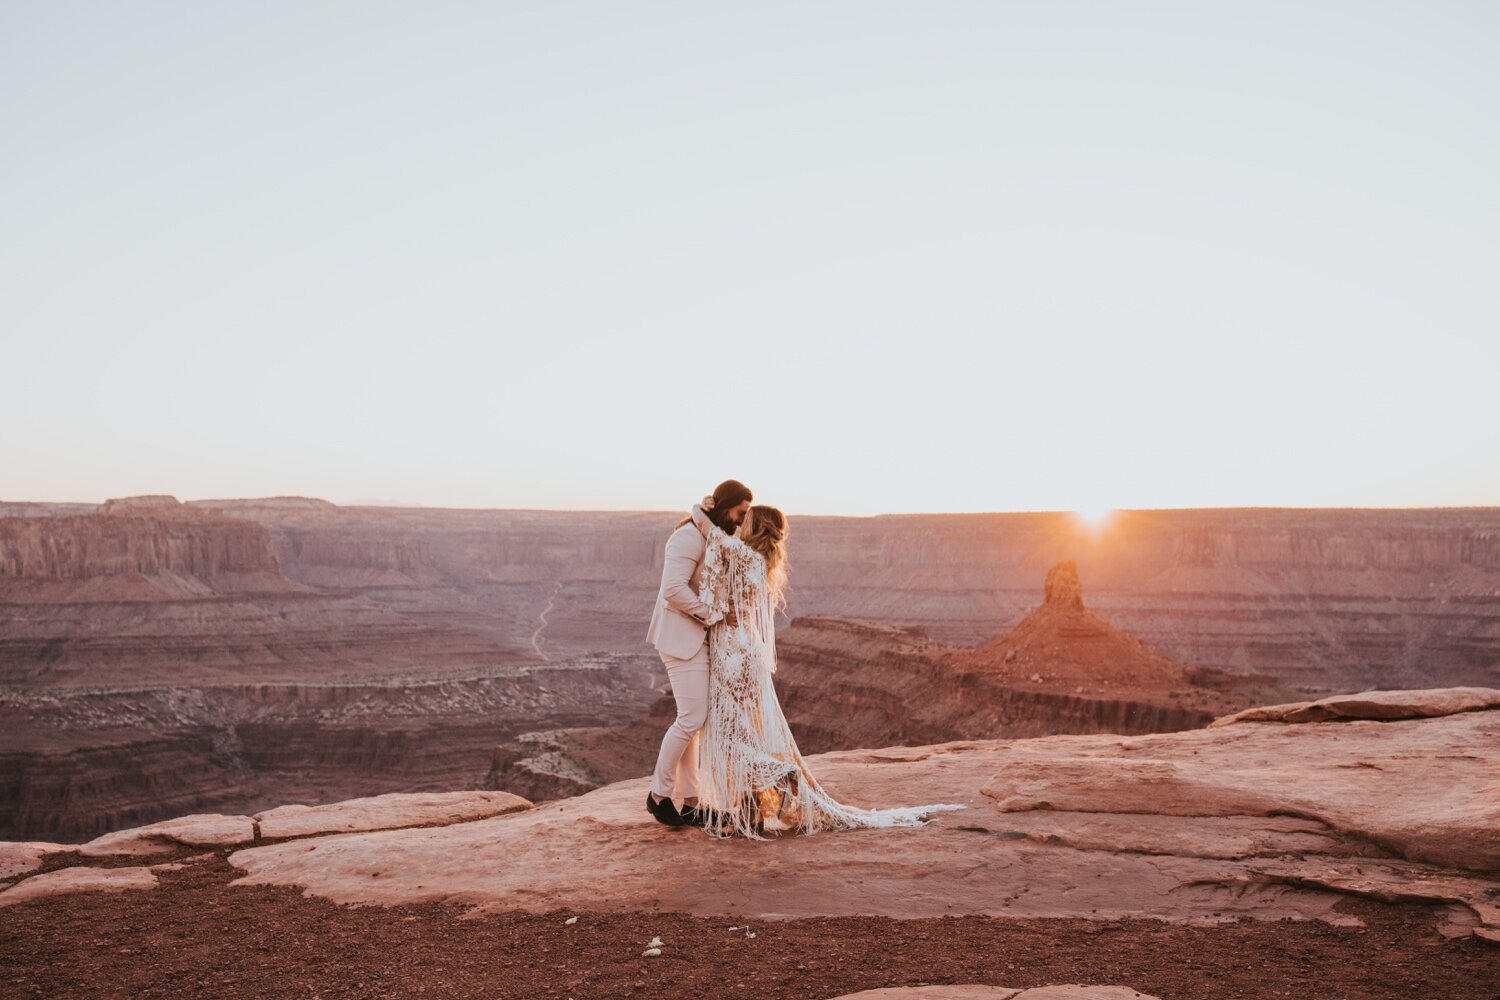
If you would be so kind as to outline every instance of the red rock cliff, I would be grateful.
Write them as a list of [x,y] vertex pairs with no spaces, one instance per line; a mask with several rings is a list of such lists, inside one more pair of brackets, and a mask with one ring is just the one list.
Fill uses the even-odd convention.
[[140,497],[109,500],[96,513],[71,516],[0,518],[0,598],[20,601],[86,599],[126,600],[250,591],[283,592],[303,589],[283,576],[266,528],[257,522],[181,505],[172,497]]

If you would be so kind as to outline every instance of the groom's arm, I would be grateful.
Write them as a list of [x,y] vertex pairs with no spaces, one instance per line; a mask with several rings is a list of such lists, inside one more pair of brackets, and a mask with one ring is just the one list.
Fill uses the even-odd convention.
[[691,587],[690,582],[698,564],[699,554],[695,549],[692,536],[686,533],[674,532],[667,542],[664,559],[663,577],[665,585],[663,595],[668,605],[674,609],[695,619],[706,626],[710,623],[712,612],[708,605],[701,601]]

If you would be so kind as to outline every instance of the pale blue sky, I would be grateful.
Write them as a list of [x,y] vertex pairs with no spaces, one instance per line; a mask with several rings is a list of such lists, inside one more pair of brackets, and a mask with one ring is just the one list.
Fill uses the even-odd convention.
[[0,2],[0,499],[81,500],[156,491],[188,498],[293,494],[491,507],[676,508],[730,475],[795,513],[1232,505],[1500,504],[1500,3],[1356,2],[616,3]]

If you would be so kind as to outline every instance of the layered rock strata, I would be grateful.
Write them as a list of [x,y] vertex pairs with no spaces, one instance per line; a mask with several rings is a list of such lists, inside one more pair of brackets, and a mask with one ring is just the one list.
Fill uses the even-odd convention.
[[[871,518],[793,517],[793,617],[844,617],[921,625],[942,642],[973,645],[1015,624],[1030,610],[1033,583],[1052,563],[1072,557],[1090,583],[1093,605],[1102,616],[1175,660],[1276,675],[1296,685],[1337,689],[1495,683],[1500,673],[1500,509],[1326,510],[1262,509],[1121,511],[1097,529],[1068,514],[893,515]],[[635,650],[659,579],[662,544],[677,516],[670,513],[524,511],[341,507],[308,497],[193,501],[184,506],[262,524],[285,578],[305,586],[358,593],[388,610],[460,626],[498,646],[560,657],[595,650]],[[77,505],[0,504],[0,523],[30,521],[42,510],[54,523],[79,516]],[[0,564],[15,562],[18,542],[15,526],[0,544]],[[47,533],[67,534],[58,522]]]
[[285,802],[317,803],[364,794],[477,788],[485,778],[496,745],[537,727],[575,727],[598,720],[638,715],[656,696],[643,658],[607,655],[450,678],[376,678],[362,682],[0,691],[0,837],[74,841],[188,812],[257,809]]
[[[1174,660],[1273,675],[1299,686],[1345,689],[1495,683],[1500,677],[1500,508],[1409,510],[1249,509],[1121,511],[1096,528],[1067,513],[881,516],[870,518],[793,516],[790,541],[794,571],[789,610],[793,617],[844,617],[924,626],[936,640],[963,645],[977,644],[1018,623],[1034,607],[1034,583],[1058,560],[1075,559],[1098,614]],[[666,513],[448,510],[400,508],[317,508],[254,500],[193,502],[265,523],[287,576],[313,585],[378,589],[404,608],[414,587],[431,607],[460,608],[465,597],[528,608],[518,625],[529,637],[541,608],[551,607],[541,649],[554,652],[634,647],[658,585],[663,541],[679,515]]]

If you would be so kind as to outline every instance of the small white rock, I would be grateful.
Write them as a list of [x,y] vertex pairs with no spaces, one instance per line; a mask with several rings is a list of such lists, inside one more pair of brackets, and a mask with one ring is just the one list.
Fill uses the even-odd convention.
[[643,957],[659,957],[662,953],[660,947],[650,947],[642,953]]
[[659,936],[653,936],[652,940],[648,944],[648,948],[660,948],[664,943]]
[[565,921],[565,925],[571,925],[575,924],[578,920],[578,916],[574,916],[569,918]]

